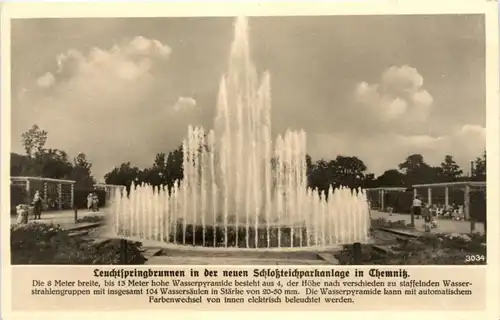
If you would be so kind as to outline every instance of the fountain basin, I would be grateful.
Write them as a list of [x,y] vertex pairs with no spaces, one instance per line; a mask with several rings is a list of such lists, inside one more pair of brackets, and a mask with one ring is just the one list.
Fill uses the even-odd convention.
[[273,253],[282,252],[318,252],[316,253],[325,252],[338,251],[342,249],[342,245],[315,246],[295,247],[260,247],[255,248],[237,247],[223,247],[195,246],[186,244],[186,245],[155,240],[150,240],[137,236],[128,236],[122,235],[110,234],[107,236],[115,238],[117,237],[131,241],[141,242],[144,247],[158,248],[161,249],[181,251],[208,252],[224,252],[228,253],[235,252],[275,252]]
[[[199,250],[211,249],[238,250],[246,249],[252,251],[258,250],[269,251],[275,250],[310,251],[323,251],[329,248],[337,248],[342,244],[329,238],[319,236],[315,236],[314,231],[302,225],[261,224],[256,226],[252,226],[231,224],[226,225],[222,224],[208,225],[185,223],[181,220],[170,226],[168,234],[155,234],[139,232],[134,232],[129,229],[120,229],[117,233],[118,236],[132,240],[141,241],[145,240],[164,244],[177,248],[196,248]],[[348,243],[351,241],[344,241]]]

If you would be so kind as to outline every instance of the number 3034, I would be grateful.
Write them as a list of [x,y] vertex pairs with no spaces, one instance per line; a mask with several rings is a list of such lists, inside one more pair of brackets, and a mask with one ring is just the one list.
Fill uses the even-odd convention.
[[485,261],[485,256],[483,255],[466,255],[465,260],[465,262],[472,262]]

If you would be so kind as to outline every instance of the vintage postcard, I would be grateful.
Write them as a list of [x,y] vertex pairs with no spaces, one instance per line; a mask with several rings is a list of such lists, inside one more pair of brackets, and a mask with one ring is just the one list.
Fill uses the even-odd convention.
[[1,65],[2,263],[2,318],[43,318],[67,312],[87,318],[89,310],[104,318],[121,311],[125,317],[170,315],[189,316],[188,311],[322,311],[317,317],[343,317],[342,311],[372,311],[385,318],[384,313],[445,312],[446,318],[499,319],[499,193],[498,5],[492,1],[458,1],[446,4],[402,1],[383,3],[290,3],[218,4],[214,3],[96,4],[3,4],[2,9]]

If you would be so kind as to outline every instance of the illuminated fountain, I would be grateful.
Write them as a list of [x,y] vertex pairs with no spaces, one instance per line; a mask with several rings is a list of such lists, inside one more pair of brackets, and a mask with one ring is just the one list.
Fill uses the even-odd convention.
[[236,18],[234,40],[231,47],[229,72],[221,78],[214,129],[206,133],[203,128],[189,126],[187,137],[183,144],[183,157],[184,178],[169,190],[165,187],[157,188],[147,185],[132,186],[129,196],[116,194],[111,204],[113,232],[118,236],[131,239],[156,241],[170,244],[212,247],[265,249],[276,248],[312,249],[357,242],[367,242],[369,226],[369,210],[365,191],[342,188],[322,193],[307,188],[306,161],[306,135],[304,131],[297,132],[287,131],[284,136],[278,136],[273,146],[271,135],[271,100],[270,75],[266,71],[259,81],[255,68],[250,59],[247,20],[243,18]]

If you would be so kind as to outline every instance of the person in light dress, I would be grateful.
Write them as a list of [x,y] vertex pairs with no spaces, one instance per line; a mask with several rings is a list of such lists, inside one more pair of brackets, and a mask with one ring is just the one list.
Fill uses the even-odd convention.
[[29,205],[25,204],[20,204],[16,206],[17,220],[17,224],[27,224],[29,219],[30,208]]
[[33,202],[34,210],[34,214],[35,220],[37,219],[41,219],[42,207],[42,198],[39,191],[37,190],[36,190],[34,195]]
[[89,193],[87,197],[87,207],[88,211],[92,211],[93,207],[93,193]]
[[412,204],[412,208],[411,209],[415,217],[418,219],[420,218],[422,209],[422,202],[419,195],[417,195],[414,199]]

